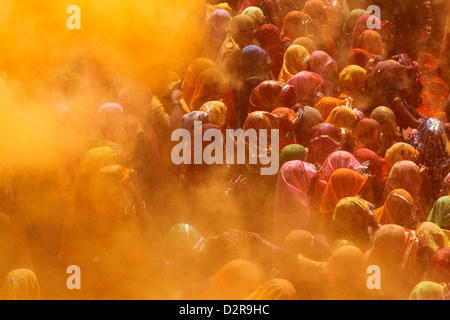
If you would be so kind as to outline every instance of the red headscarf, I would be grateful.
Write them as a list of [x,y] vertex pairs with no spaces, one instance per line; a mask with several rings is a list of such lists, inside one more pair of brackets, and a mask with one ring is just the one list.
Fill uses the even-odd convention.
[[281,30],[280,38],[283,43],[288,41],[292,42],[296,39],[303,36],[304,32],[304,28],[303,21],[306,17],[306,15],[300,11],[294,11],[296,10],[290,12],[285,16],[282,29]]
[[381,151],[380,140],[381,133],[382,133],[380,124],[376,120],[369,118],[365,118],[360,120],[356,126],[355,131],[355,137],[357,141],[355,148],[356,149],[366,148],[374,152],[378,155]]
[[279,74],[283,64],[284,50],[283,44],[280,39],[280,35],[281,31],[278,27],[272,24],[263,24],[258,30],[256,34],[256,38],[259,42],[262,49],[266,51],[271,61],[271,67],[272,73],[275,79],[278,79]]
[[292,87],[281,82],[276,81],[272,80],[268,80],[259,84],[252,92],[250,96],[249,102],[248,113],[251,113],[255,111],[264,111],[271,112],[275,109],[279,107],[283,106],[286,101],[290,96],[292,91]]

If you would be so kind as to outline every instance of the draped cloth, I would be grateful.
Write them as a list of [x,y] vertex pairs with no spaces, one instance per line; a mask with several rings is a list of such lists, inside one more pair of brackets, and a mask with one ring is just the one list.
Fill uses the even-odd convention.
[[280,39],[280,35],[281,31],[278,27],[272,24],[263,24],[258,30],[256,34],[256,39],[260,42],[261,48],[265,50],[270,58],[271,64],[271,69],[274,79],[278,79],[283,63],[283,59],[285,50],[283,45]]
[[307,146],[309,151],[308,157],[308,161],[312,163],[316,163],[323,164],[327,157],[339,147],[342,138],[340,129],[332,124],[328,123],[322,123],[315,126],[311,129],[311,133],[309,142]]
[[356,44],[355,48],[359,48],[364,50],[374,55],[384,55],[385,52],[384,52],[382,39],[381,35],[377,32],[372,30],[366,30],[360,35]]
[[339,168],[333,172],[324,191],[320,205],[320,212],[331,219],[337,204],[342,198],[357,196],[367,181],[367,178],[363,176],[351,169],[345,168]]
[[431,211],[427,219],[428,222],[431,222],[443,229],[450,230],[450,196],[444,196],[435,201]]
[[285,104],[289,99],[293,90],[291,86],[285,84],[278,81],[271,80],[267,80],[259,84],[252,92],[250,96],[249,102],[248,113],[251,113],[255,111],[262,111],[271,112],[277,108],[285,106]]
[[292,283],[287,280],[283,279],[271,279],[262,285],[251,294],[246,300],[298,300],[298,296],[295,288]]
[[31,269],[21,269],[15,269],[9,272],[5,279],[3,280],[2,295],[2,300],[40,300],[40,293],[41,291],[37,277]]
[[418,234],[425,242],[427,246],[427,255],[429,260],[435,252],[439,249],[450,247],[450,241],[449,237],[450,235],[450,231],[441,228],[434,223],[426,221],[419,224],[416,230]]
[[187,69],[182,83],[182,96],[187,105],[190,105],[192,98],[193,93],[197,84],[197,81],[200,74],[207,69],[213,68],[217,67],[216,66],[215,62],[209,59],[205,58],[199,58],[192,63]]
[[341,168],[346,168],[354,170],[361,165],[359,161],[354,157],[354,155],[346,151],[335,151],[329,155],[323,164],[322,168],[322,172],[320,173],[317,181],[326,185],[334,171]]
[[283,64],[278,79],[281,82],[286,83],[297,74],[302,71],[306,71],[309,67],[309,65],[311,58],[309,51],[305,47],[298,45],[291,45],[286,51],[284,55]]
[[376,120],[369,118],[361,119],[356,126],[355,131],[356,144],[355,149],[359,149],[366,148],[372,151],[377,154],[377,155],[381,153],[380,138],[382,132],[380,124]]
[[299,11],[294,10],[289,12],[284,18],[283,25],[281,31],[280,38],[282,42],[292,42],[296,39],[304,35],[304,28],[303,22],[307,15]]
[[377,220],[380,225],[389,224],[396,224],[404,227],[410,229],[415,230],[419,223],[414,202],[414,200],[411,196],[406,190],[400,189],[392,190],[386,199],[382,207],[376,209],[374,213]]
[[368,201],[355,197],[347,197],[342,199],[337,204],[332,219],[332,229],[334,239],[339,240],[346,240],[353,244],[363,251],[366,249],[369,243],[371,235],[379,228],[371,209],[371,205]]
[[418,160],[419,153],[414,147],[409,144],[402,142],[397,142],[389,148],[386,152],[385,157],[385,161],[386,165],[383,171],[384,173],[383,180],[387,179],[388,176],[393,166],[398,162],[404,160],[415,162]]
[[316,73],[324,79],[324,83],[321,90],[324,95],[327,96],[333,97],[338,95],[338,82],[339,76],[338,67],[336,61],[331,58],[329,54],[321,50],[317,50],[311,53],[311,59],[309,71]]
[[328,123],[332,124],[339,128],[343,128],[347,129],[352,130],[354,129],[357,123],[358,117],[356,113],[350,108],[346,106],[338,106],[333,109],[328,117],[325,122]]
[[300,104],[304,106],[313,106],[324,96],[318,91],[324,82],[323,78],[317,74],[309,71],[300,71],[286,83],[292,87],[296,97],[295,102]]
[[252,294],[263,282],[262,272],[258,266],[249,261],[241,259],[235,259],[223,266],[215,275],[212,282],[206,292],[204,298],[206,300],[243,300]]
[[314,107],[315,108],[321,113],[323,118],[327,119],[330,114],[335,107],[340,106],[346,105],[347,101],[339,99],[332,97],[324,97],[318,101]]
[[440,283],[450,283],[450,247],[445,247],[447,248],[438,249],[432,256],[429,262],[426,272],[425,276],[426,280],[435,282]]
[[450,161],[450,156],[446,144],[447,139],[446,137],[445,128],[442,122],[437,119],[429,118],[419,126],[417,136],[412,144],[419,153],[418,162],[429,168],[428,175],[432,184],[432,196],[436,198],[443,186],[444,179],[448,173],[448,168]]
[[416,285],[413,289],[409,297],[409,300],[446,300],[445,292],[448,284],[442,283],[438,283],[431,281],[422,281]]
[[295,160],[286,162],[281,168],[278,177],[275,195],[274,220],[273,238],[275,244],[281,245],[283,241],[289,232],[296,229],[307,229],[309,225],[312,207],[310,197],[308,193],[311,187],[311,182],[317,173],[314,165],[303,161]]
[[424,242],[416,232],[394,224],[388,224],[380,227],[372,237],[368,247],[364,254],[365,266],[377,265],[381,271],[381,289],[384,294],[382,299],[407,299],[414,286],[419,282],[423,274],[424,268],[422,262],[425,246]]

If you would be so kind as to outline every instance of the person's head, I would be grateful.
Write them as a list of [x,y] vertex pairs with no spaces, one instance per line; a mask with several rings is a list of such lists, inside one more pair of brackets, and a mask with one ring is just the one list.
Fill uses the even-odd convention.
[[22,268],[20,269],[15,269],[8,273],[6,277],[3,282],[2,300],[39,300],[41,292],[39,284],[34,272],[28,269]]
[[388,137],[393,138],[397,136],[399,132],[398,128],[395,113],[389,108],[384,106],[380,106],[375,108],[370,115],[370,118],[376,120],[381,126],[382,131],[383,135]]
[[446,300],[445,292],[447,288],[447,284],[443,283],[438,283],[430,281],[422,281],[416,285],[413,289],[408,299],[411,300]]
[[246,46],[254,44],[254,39],[256,32],[256,30],[253,19],[247,15],[239,15],[232,18],[230,25],[230,33],[232,37],[241,49],[246,47]]
[[266,23],[266,17],[265,17],[263,12],[259,7],[251,6],[245,9],[241,14],[241,15],[245,15],[250,16],[253,20],[255,27],[256,31],[264,24]]

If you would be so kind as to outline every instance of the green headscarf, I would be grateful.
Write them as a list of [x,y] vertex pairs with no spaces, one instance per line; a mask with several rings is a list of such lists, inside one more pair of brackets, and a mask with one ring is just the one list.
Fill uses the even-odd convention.
[[445,296],[444,293],[446,284],[439,284],[434,282],[428,281],[422,281],[415,286],[410,295],[409,300],[445,300]]
[[280,153],[279,160],[280,168],[287,162],[296,160],[305,161],[308,151],[308,149],[299,144],[290,144],[283,148]]
[[428,222],[432,222],[437,225],[441,228],[449,229],[450,227],[450,196],[444,196],[436,200],[430,213],[427,220]]
[[353,9],[347,16],[345,20],[343,28],[343,32],[346,34],[352,34],[355,26],[359,18],[363,15],[369,13],[365,10],[361,9]]

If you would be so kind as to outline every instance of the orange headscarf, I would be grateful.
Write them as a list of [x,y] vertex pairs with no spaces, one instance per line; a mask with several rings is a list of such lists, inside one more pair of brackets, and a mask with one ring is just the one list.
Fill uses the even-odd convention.
[[304,32],[304,28],[303,21],[306,17],[306,15],[300,11],[294,11],[296,10],[290,12],[286,15],[284,19],[283,24],[281,31],[280,38],[283,43],[288,41],[292,42],[296,39],[303,36]]
[[402,189],[396,189],[391,191],[386,200],[383,206],[375,210],[374,214],[377,220],[380,225],[389,224],[396,224],[405,227],[409,229],[415,229],[419,221],[418,220],[416,210],[414,204],[414,200],[411,196],[406,190]]
[[311,58],[309,51],[305,47],[298,45],[291,45],[286,51],[284,56],[283,65],[281,71],[279,75],[278,81],[286,83],[298,73],[302,71],[306,71],[308,69]]
[[319,101],[314,107],[316,109],[322,114],[323,119],[327,119],[330,114],[335,107],[340,106],[346,105],[346,101],[332,97],[325,97],[320,100]]
[[382,38],[381,35],[377,32],[373,30],[365,30],[359,37],[355,48],[360,48],[372,54],[377,55],[384,55],[385,51],[384,53]]
[[340,73],[339,78],[339,85],[344,95],[348,92],[357,91],[361,91],[364,87],[366,75],[366,70],[356,65],[349,65],[343,69]]
[[346,106],[338,106],[333,109],[328,117],[325,122],[328,123],[335,125],[337,127],[342,128],[346,128],[352,130],[354,129],[357,123],[358,117],[356,113],[350,108]]
[[205,300],[242,300],[249,296],[253,292],[262,284],[262,274],[260,268],[253,263],[242,259],[235,259],[223,266],[216,274],[205,295]]
[[361,175],[355,171],[350,169],[344,168],[340,168],[333,172],[326,187],[321,201],[320,208],[320,212],[325,215],[331,218],[338,201],[346,197],[353,197],[357,195],[361,190],[367,181],[367,178]]

